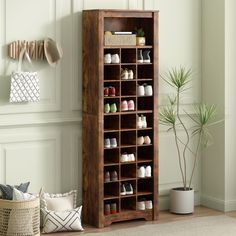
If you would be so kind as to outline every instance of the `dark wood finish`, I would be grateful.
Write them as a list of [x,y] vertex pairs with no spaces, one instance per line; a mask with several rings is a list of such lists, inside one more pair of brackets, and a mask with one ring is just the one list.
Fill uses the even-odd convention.
[[[114,222],[135,219],[157,220],[158,214],[158,104],[158,12],[146,11],[94,10],[84,10],[83,15],[83,222],[98,227],[104,227]],[[104,46],[104,31],[133,31],[135,27],[143,27],[146,37],[146,46]],[[153,96],[147,97],[137,97],[137,86],[146,83],[153,86]],[[137,178],[137,167],[149,164],[152,168],[152,177],[146,178]],[[137,63],[138,50],[151,50],[151,63]],[[137,201],[143,198],[153,201],[153,209],[141,211],[136,209]],[[104,57],[105,53],[119,54],[121,62],[117,64],[104,64]],[[135,192],[131,195],[120,196],[120,185],[127,182],[131,184]],[[122,100],[135,100],[135,110],[125,112],[120,110]],[[146,116],[148,128],[138,129],[136,125],[136,116],[142,114]],[[125,152],[135,154],[135,162],[120,163],[120,155]],[[108,203],[116,203],[117,213],[108,215],[104,215],[104,205]],[[129,80],[121,80],[121,68],[127,68],[134,72],[134,78]],[[108,182],[104,182],[104,175],[106,171],[112,172],[114,169],[118,175],[118,180]],[[104,148],[104,138],[117,138],[117,148]],[[105,103],[116,103],[118,111],[114,113],[104,113],[104,107]],[[114,86],[117,92],[114,97],[104,97],[104,87]],[[152,144],[137,145],[137,137],[147,135],[151,138]]]

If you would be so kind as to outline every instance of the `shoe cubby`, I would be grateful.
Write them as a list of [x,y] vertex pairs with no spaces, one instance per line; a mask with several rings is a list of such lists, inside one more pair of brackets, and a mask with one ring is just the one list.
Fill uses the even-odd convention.
[[111,116],[105,116],[104,119],[104,132],[109,132],[115,130],[119,130],[119,122],[120,118],[119,115],[115,115]]
[[147,195],[149,195],[153,193],[153,178],[139,178],[138,181],[137,186],[137,190],[138,196]]
[[136,49],[121,49],[121,62],[122,64],[127,63],[136,63]]
[[131,197],[129,198],[125,198],[121,199],[121,211],[131,211],[136,210],[136,197]]
[[136,131],[122,131],[121,134],[121,147],[124,146],[136,145]]
[[140,117],[146,120],[146,122],[147,126],[141,128],[137,128],[141,130],[144,129],[152,129],[153,125],[153,114],[151,113],[141,113],[137,115],[139,116],[137,117]]
[[[118,82],[104,82],[104,98],[110,98],[114,97],[112,96],[113,94],[111,90],[112,87],[115,88],[115,97],[120,95],[120,83]],[[105,96],[105,88],[108,88],[108,96]]]
[[153,146],[138,146],[137,151],[137,157],[138,163],[142,163],[144,162],[149,163],[147,162],[152,162],[153,158],[152,160],[153,154]]
[[149,64],[141,63],[142,64],[138,64],[137,71],[137,79],[149,79],[153,78],[153,66]]
[[[120,197],[123,198],[128,198],[133,196],[136,195],[137,191],[136,190],[136,184],[137,184],[136,180],[128,179],[129,178],[122,180],[121,179],[120,186]],[[122,186],[125,186],[125,194],[122,194],[123,191],[121,190],[123,189]],[[128,187],[127,189],[127,186],[131,186],[131,188]],[[129,191],[132,190],[132,194],[131,192],[127,192]]]
[[104,67],[104,81],[111,81],[118,80],[116,81],[120,80],[120,65],[118,64],[106,64]]
[[121,95],[122,97],[125,96],[129,97],[136,96],[136,88],[137,86],[135,81],[129,81],[129,83],[128,83],[125,81],[121,81]]
[[[120,177],[119,169],[119,165],[111,165],[109,166],[104,166],[104,182],[105,184],[113,182],[117,182],[120,178],[119,175]],[[109,173],[110,177],[110,179],[107,178],[107,181],[105,181],[106,177],[107,177],[106,174],[107,173]],[[116,174],[115,177],[113,174],[115,170]]]
[[154,106],[153,108],[153,98],[151,97],[138,97],[138,102],[137,107],[138,111],[144,111],[153,110]]
[[[158,114],[158,70],[158,13],[153,11],[139,11],[133,10],[129,11],[113,10],[84,10],[83,15],[83,118],[83,218],[84,223],[99,227],[103,227],[119,221],[139,219],[156,220],[158,215],[158,146],[158,128]],[[136,29],[142,28],[145,33],[145,45],[137,45],[135,36],[130,36]],[[146,136],[152,140],[150,144],[143,143],[139,144]],[[145,206],[148,200],[150,207],[153,203],[153,208]],[[117,35],[120,30],[123,35]],[[125,30],[130,34],[124,35]]]
[[104,200],[104,215],[107,216],[114,214],[115,214],[119,213],[120,209],[119,199],[113,199],[111,200]]
[[135,114],[122,114],[121,117],[121,130],[126,129],[136,129],[136,125],[137,115]]
[[107,149],[105,150],[104,151],[104,163],[105,167],[107,165],[112,165],[117,164],[119,163],[119,159],[120,155],[119,156],[119,151],[118,149],[112,150],[114,149]]
[[107,200],[111,200],[111,199],[119,197],[119,182],[111,182],[109,183],[105,183],[104,186],[104,199]]
[[133,164],[122,165],[121,168],[121,180],[123,181],[127,181],[127,180],[136,178],[136,164],[135,163]]

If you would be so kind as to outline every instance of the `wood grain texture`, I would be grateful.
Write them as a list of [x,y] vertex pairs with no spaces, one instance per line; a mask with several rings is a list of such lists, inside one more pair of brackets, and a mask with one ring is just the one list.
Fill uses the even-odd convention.
[[[158,17],[158,12],[146,11],[92,10],[85,10],[83,13],[83,219],[85,223],[99,227],[103,227],[109,225],[114,222],[136,219],[157,220],[158,216],[158,120],[157,114],[158,110]],[[147,45],[143,47],[137,46],[104,46],[104,31],[133,31],[136,26],[144,29],[146,36]],[[138,97],[136,87],[145,82],[150,83],[153,87],[153,96],[147,97]],[[137,168],[142,165],[152,165],[152,178],[142,179],[137,177]],[[140,49],[151,51],[151,63],[144,64],[140,65],[137,61],[137,56]],[[119,54],[121,62],[116,64],[104,65],[103,57],[105,53]],[[139,130],[136,126],[136,115],[146,114],[149,125],[148,129]],[[121,77],[121,68],[127,67],[134,71],[134,80],[125,84]],[[143,198],[153,201],[153,209],[142,211],[136,210],[136,204]],[[125,151],[135,153],[136,159],[134,162],[126,165],[120,162],[119,157]],[[120,196],[120,185],[126,182],[131,183],[134,189],[134,194],[130,196]],[[126,100],[134,100],[135,106],[135,110],[127,113],[121,111],[121,101]],[[111,173],[114,169],[118,175],[118,180],[110,183],[104,183],[104,173],[108,171]],[[104,148],[104,138],[110,138],[115,137],[118,142],[118,147],[113,149]],[[117,214],[104,215],[104,204],[116,203],[117,209]],[[136,139],[140,135],[149,135],[152,140],[152,144],[139,146]],[[114,97],[104,97],[103,90],[105,86],[115,86],[117,95]],[[118,111],[115,113],[104,114],[104,103],[116,103]]]

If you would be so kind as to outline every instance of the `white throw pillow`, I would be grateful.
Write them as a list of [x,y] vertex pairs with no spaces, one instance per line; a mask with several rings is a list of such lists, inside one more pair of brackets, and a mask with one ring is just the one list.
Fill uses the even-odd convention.
[[20,191],[15,188],[13,188],[13,200],[16,201],[31,200],[35,199],[36,197],[33,195],[28,193],[24,193]]
[[43,227],[42,232],[44,233],[48,233],[64,231],[83,231],[83,228],[81,224],[81,216],[82,206],[72,210],[64,211],[50,211],[45,209],[41,209],[43,218]]
[[76,208],[77,195],[77,191],[75,190],[69,191],[71,192],[60,194],[61,193],[57,194],[44,193],[42,190],[40,195],[41,201],[41,208],[46,208],[47,210],[56,211],[60,211],[71,210],[75,208]]

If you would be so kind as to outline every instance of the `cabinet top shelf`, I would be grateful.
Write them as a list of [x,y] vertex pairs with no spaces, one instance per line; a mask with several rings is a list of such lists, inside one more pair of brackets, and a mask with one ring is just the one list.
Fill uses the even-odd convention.
[[103,49],[114,49],[112,48],[117,49],[121,48],[123,49],[127,49],[125,48],[130,49],[131,47],[131,49],[135,48],[134,49],[136,48],[141,49],[143,48],[144,49],[149,48],[153,48],[153,46],[151,45],[138,46],[136,45],[110,45],[112,46],[107,45],[103,47],[105,48]]

